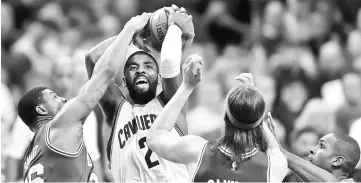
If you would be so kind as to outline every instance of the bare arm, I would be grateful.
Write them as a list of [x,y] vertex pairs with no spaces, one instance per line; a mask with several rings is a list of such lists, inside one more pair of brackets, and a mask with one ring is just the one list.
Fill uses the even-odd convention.
[[[192,17],[182,13],[178,12],[168,11],[170,13],[168,23],[170,25],[169,27],[162,46],[161,53],[160,73],[162,77],[162,81],[163,91],[160,96],[165,104],[171,99],[176,92],[180,85],[182,81],[182,77],[180,73],[181,69],[180,69],[182,53],[182,31],[180,27],[185,24],[190,22],[192,19]],[[186,118],[186,113],[188,109],[188,104],[184,104],[182,112],[178,119],[177,124],[183,134],[188,134],[188,128]],[[187,46],[189,47],[192,41],[188,41]]]
[[[181,61],[182,47],[182,43],[181,36],[182,32],[178,26],[174,25],[169,27],[163,43],[161,51],[161,55],[160,72],[162,77],[163,87],[164,102],[166,103],[170,100],[177,90],[180,85],[182,81],[180,70]],[[174,64],[171,63],[177,64],[173,67],[170,67]]]
[[56,119],[62,119],[68,123],[73,123],[82,120],[87,117],[94,107],[98,103],[105,93],[109,85],[114,82],[115,78],[122,66],[123,61],[119,61],[114,58],[121,58],[118,60],[124,60],[126,52],[131,40],[135,30],[126,26],[121,32],[104,52],[100,57],[98,62],[95,65],[92,75],[90,79],[81,89],[77,97],[76,97],[67,103],[66,104],[56,117]]
[[301,179],[305,182],[339,182],[332,174],[323,169],[318,167],[303,159],[281,148],[281,150],[285,155],[288,161],[288,165],[291,170]]
[[202,146],[206,141],[200,137],[188,135],[183,137],[173,137],[171,131],[182,109],[188,98],[194,89],[196,84],[200,81],[201,75],[201,67],[198,66],[196,76],[193,72],[193,69],[197,63],[203,62],[200,57],[194,57],[194,59],[188,59],[183,67],[184,71],[184,76],[185,78],[182,84],[176,93],[162,111],[157,117],[154,123],[151,128],[147,137],[147,142],[148,146],[160,156],[168,160],[178,163],[188,164],[196,162],[199,154],[203,146]]
[[[118,86],[116,81],[115,81],[111,83],[110,84],[101,100],[99,102],[101,108],[105,116],[107,122],[111,123],[116,113],[116,109],[119,104],[124,97],[122,91],[119,86]],[[114,36],[100,43],[91,49],[87,54],[85,58],[85,63],[87,71],[88,77],[91,78],[95,66],[101,56],[116,38],[116,36]],[[120,70],[118,75],[122,75],[122,69],[120,69]],[[121,62],[120,58],[115,60],[117,60]]]
[[203,145],[206,141],[202,138],[197,136],[187,135],[183,137],[176,136],[170,132],[174,125],[180,113],[183,106],[187,100],[192,91],[191,89],[188,89],[182,85],[181,85],[178,91],[165,107],[161,113],[157,116],[156,120],[150,130],[147,137],[147,143],[150,149],[151,149],[157,154],[161,157],[173,162],[178,163],[188,164],[196,162],[199,154],[202,149]]
[[[50,135],[47,135],[47,140],[48,146],[54,150],[59,149],[66,152],[72,152],[77,151],[74,153],[68,153],[68,155],[75,155],[80,152],[80,150],[83,144],[82,131],[82,123],[84,120],[90,113],[104,95],[107,89],[111,83],[114,83],[115,77],[122,66],[122,63],[113,58],[119,58],[124,60],[127,49],[134,33],[138,30],[143,28],[148,20],[150,15],[148,13],[143,15],[132,18],[125,26],[125,27],[110,45],[104,52],[95,66],[91,78],[81,89],[78,96],[66,103],[49,125],[51,130]],[[142,28],[135,23],[144,24]]]

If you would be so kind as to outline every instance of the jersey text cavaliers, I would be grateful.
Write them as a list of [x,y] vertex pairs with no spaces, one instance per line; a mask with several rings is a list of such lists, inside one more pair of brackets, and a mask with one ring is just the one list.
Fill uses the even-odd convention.
[[156,116],[155,114],[148,114],[144,115],[140,115],[140,116],[135,115],[135,116],[132,120],[127,123],[120,129],[119,130],[118,136],[120,144],[120,148],[122,149],[125,145],[127,140],[130,139],[131,136],[137,133],[138,130],[146,130],[150,129],[152,123],[153,124],[154,123]]

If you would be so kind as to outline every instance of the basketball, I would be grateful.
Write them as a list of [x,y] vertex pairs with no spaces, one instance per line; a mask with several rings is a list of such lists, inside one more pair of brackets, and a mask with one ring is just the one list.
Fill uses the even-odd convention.
[[[151,16],[145,28],[146,34],[145,33],[145,38],[152,48],[159,52],[161,51],[162,44],[164,40],[167,33],[168,27],[168,13],[162,8],[154,12]],[[190,31],[194,32],[194,29],[193,22],[191,21],[187,23],[182,27],[183,32],[187,31],[189,32]],[[185,43],[185,35],[182,35],[182,48],[184,47]]]

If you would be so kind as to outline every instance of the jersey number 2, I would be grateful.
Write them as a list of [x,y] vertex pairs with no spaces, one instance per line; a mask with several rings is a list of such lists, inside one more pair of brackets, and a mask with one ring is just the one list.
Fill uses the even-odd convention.
[[[150,169],[158,165],[159,165],[159,161],[153,161],[152,163],[151,159],[150,159],[153,152],[152,150],[148,148],[148,149],[145,156],[145,160],[147,164],[148,168],[149,169]],[[141,149],[146,148],[146,137],[144,137],[140,139],[138,143]]]

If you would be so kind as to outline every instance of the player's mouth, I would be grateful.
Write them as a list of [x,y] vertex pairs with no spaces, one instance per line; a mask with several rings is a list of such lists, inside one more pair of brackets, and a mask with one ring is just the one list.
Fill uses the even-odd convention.
[[136,78],[135,81],[135,85],[139,87],[140,85],[140,87],[144,87],[148,85],[148,83],[149,83],[147,78],[143,76],[140,76]]

